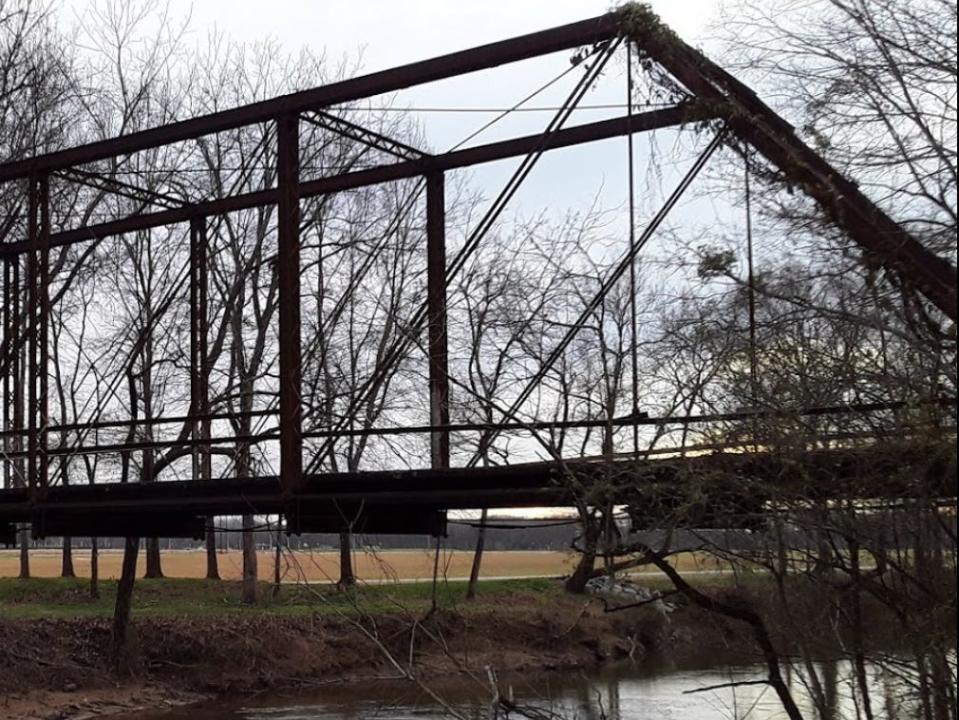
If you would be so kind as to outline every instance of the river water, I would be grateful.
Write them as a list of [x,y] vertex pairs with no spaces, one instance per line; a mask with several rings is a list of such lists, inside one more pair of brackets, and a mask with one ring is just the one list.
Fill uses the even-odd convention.
[[[762,680],[765,670],[759,666],[678,666],[648,660],[640,664],[616,665],[586,672],[571,671],[523,677],[500,678],[500,686],[511,689],[515,702],[540,710],[540,717],[561,720],[779,720],[786,717],[773,689],[761,684],[708,689],[737,682]],[[478,720],[489,718],[490,693],[477,681],[457,677],[428,684],[439,700],[405,682],[379,679],[364,683],[330,685],[294,695],[248,698],[234,703],[219,701],[161,713],[141,713],[135,716],[143,720],[399,720],[434,720],[458,716]],[[831,720],[855,717],[848,665],[842,662],[819,667],[821,677],[832,685],[826,688],[834,709]],[[880,717],[887,715],[885,705],[904,702],[881,675],[874,671],[872,681]],[[788,678],[806,718],[816,719],[800,677]]]

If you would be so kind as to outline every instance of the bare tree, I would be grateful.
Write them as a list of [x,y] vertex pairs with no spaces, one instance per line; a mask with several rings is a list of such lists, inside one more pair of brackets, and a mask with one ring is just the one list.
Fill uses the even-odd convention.
[[[423,294],[422,276],[426,254],[419,252],[424,234],[422,214],[416,210],[420,187],[412,181],[383,189],[359,191],[324,209],[311,230],[317,234],[316,254],[306,273],[313,291],[307,314],[314,356],[304,369],[304,382],[318,402],[307,410],[308,426],[318,429],[334,427],[349,416],[348,430],[369,430],[380,420],[398,417],[415,405],[415,379],[408,376],[407,363],[394,364],[387,372],[379,372],[389,351],[408,333],[406,323]],[[315,449],[320,466],[335,472],[357,472],[367,457],[381,458],[400,454],[398,445],[363,434],[349,434],[339,441],[325,440]],[[351,554],[352,526],[357,519],[344,509],[343,528],[340,533],[340,585],[347,586],[355,583]]]
[[[0,2],[0,154],[12,160],[50,151],[63,146],[67,141],[68,113],[63,111],[73,56],[53,25],[47,9],[39,3],[22,0],[10,1]],[[7,184],[0,198],[4,218],[0,225],[0,239],[25,233],[26,208],[19,188]],[[11,338],[4,338],[1,362],[8,381],[22,386],[26,378],[25,343],[15,346]],[[27,274],[22,258],[5,263],[5,283],[9,283],[14,297],[19,295]],[[20,461],[5,464],[4,485],[21,486],[25,484],[24,464]],[[29,577],[29,529],[23,526],[19,534],[20,556],[20,577]],[[23,417],[22,401],[14,400],[8,407],[13,407],[12,417],[4,417],[7,431],[15,429],[17,416]],[[22,339],[27,329],[27,313],[16,313],[10,321],[22,323],[16,336]],[[22,449],[21,437],[5,439],[6,451]],[[5,391],[17,398],[10,385],[5,385]],[[21,372],[17,378],[11,375],[16,367]]]
[[[500,418],[497,402],[515,392],[522,379],[526,357],[525,349],[541,330],[547,308],[562,281],[562,275],[547,265],[538,264],[524,253],[524,246],[540,228],[538,221],[522,226],[501,228],[477,254],[473,261],[461,274],[451,292],[450,305],[451,371],[462,391],[457,393],[450,413],[456,422],[494,426]],[[455,437],[454,448],[459,453],[467,453],[483,467],[509,461],[509,445],[484,442],[485,433]],[[483,556],[488,513],[485,508],[481,511],[476,545],[467,588],[467,599],[475,597]]]
[[875,198],[902,219],[936,252],[955,258],[956,200],[956,5],[945,0],[906,2],[899,0],[822,0],[812,3],[781,3],[747,2],[732,7],[723,27],[735,67],[748,76],[764,77],[759,86],[797,119],[799,128],[846,174],[857,179]]

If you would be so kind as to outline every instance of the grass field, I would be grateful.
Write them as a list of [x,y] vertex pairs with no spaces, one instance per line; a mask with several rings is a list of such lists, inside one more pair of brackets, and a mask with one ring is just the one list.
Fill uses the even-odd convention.
[[[484,578],[553,577],[568,574],[574,566],[576,556],[567,552],[543,551],[486,551],[481,571]],[[354,555],[354,566],[358,579],[369,582],[405,581],[432,578],[433,552],[425,550],[373,552],[357,551]],[[327,551],[284,552],[281,562],[283,581],[335,582],[338,577],[339,560],[337,552]],[[204,578],[206,570],[206,557],[203,551],[165,551],[162,555],[163,574],[172,578]],[[33,550],[30,555],[31,575],[40,578],[59,577],[61,568],[61,552],[57,550]],[[445,551],[441,553],[441,573],[448,579],[468,579],[472,560],[472,552]],[[218,553],[220,576],[227,581],[241,579],[242,559],[238,550]],[[119,575],[122,552],[111,550],[100,552],[99,575],[102,579],[116,579]],[[673,560],[683,570],[712,570],[721,569],[713,559],[689,553],[676,556]],[[19,570],[19,556],[16,550],[0,550],[0,577],[17,577]],[[260,552],[258,556],[258,576],[264,580],[273,578],[274,558],[272,552]],[[74,569],[79,577],[89,577],[90,564],[88,551],[74,551]],[[141,551],[138,574],[142,575],[145,560]]]
[[[259,553],[260,601],[252,607],[240,603],[241,556],[237,551],[218,553],[222,581],[204,580],[206,554],[202,551],[165,551],[162,556],[166,579],[138,580],[134,594],[134,611],[136,615],[193,616],[264,612],[282,614],[361,612],[377,613],[426,611],[433,601],[433,553],[422,549],[376,553],[359,551],[353,555],[360,583],[351,592],[341,592],[334,584],[338,576],[338,552],[283,552],[282,559],[284,588],[275,596],[271,585],[274,557],[270,552]],[[18,552],[7,550],[0,551],[0,617],[106,617],[112,613],[122,554],[118,549],[100,552],[100,598],[89,598],[89,551],[75,551],[74,564],[78,578],[60,578],[60,550],[31,550],[31,579],[18,580]],[[485,553],[478,602],[469,604],[473,608],[512,602],[508,597],[562,594],[562,584],[553,578],[569,573],[577,556],[562,552],[492,551]],[[473,553],[447,550],[441,554],[441,581],[437,586],[437,597],[441,607],[462,604]],[[711,557],[687,552],[671,557],[671,562],[683,570],[722,570]],[[642,585],[667,588],[669,581],[653,568],[642,568]],[[697,574],[696,584],[726,583],[732,576],[722,573]],[[141,551],[138,575],[142,577],[144,557]]]
[[[172,579],[138,580],[133,598],[134,616],[161,616],[194,617],[266,613],[280,615],[320,614],[329,615],[364,613],[423,612],[432,604],[433,587],[431,582],[392,584],[359,585],[345,593],[332,586],[296,585],[284,586],[276,596],[268,583],[261,583],[258,602],[253,606],[242,604],[239,582]],[[110,617],[114,610],[116,582],[101,583],[100,598],[90,599],[88,582],[82,579],[48,578],[18,579],[0,578],[0,618]],[[477,599],[469,604],[473,609],[502,604],[506,596],[557,596],[562,594],[561,582],[548,579],[513,579],[482,581]],[[466,581],[444,581],[437,586],[438,607],[452,607],[464,604]]]

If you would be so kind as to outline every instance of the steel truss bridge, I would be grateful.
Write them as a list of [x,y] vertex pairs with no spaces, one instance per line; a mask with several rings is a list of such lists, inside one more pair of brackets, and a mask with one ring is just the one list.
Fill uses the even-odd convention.
[[[586,311],[591,313],[722,142],[749,147],[816,202],[825,214],[893,277],[956,321],[956,270],[930,251],[824,160],[746,86],[657,23],[637,21],[636,9],[629,6],[602,16],[130,134],[0,165],[0,182],[22,191],[26,217],[11,216],[0,224],[3,300],[0,372],[3,384],[3,464],[18,481],[0,492],[0,539],[12,536],[15,523],[32,523],[34,535],[198,536],[210,515],[250,513],[285,515],[291,531],[338,529],[347,513],[362,519],[366,531],[442,533],[448,508],[567,505],[573,501],[564,476],[588,482],[613,468],[629,481],[620,485],[616,502],[635,501],[639,478],[671,478],[679,469],[716,469],[790,483],[765,447],[713,454],[572,459],[501,467],[450,467],[450,432],[482,432],[484,444],[509,427],[515,412],[570,340],[553,352],[498,426],[451,426],[447,364],[447,286],[540,157],[551,150],[659,129],[696,125],[716,135],[637,241]],[[420,177],[426,186],[427,300],[409,325],[428,336],[430,425],[353,431],[345,421],[321,432],[304,433],[301,370],[300,275],[300,200],[399,180]],[[187,415],[146,420],[93,420],[63,426],[50,423],[51,249],[177,224],[190,224],[190,403]],[[212,437],[212,422],[235,417],[210,407],[208,351],[208,230],[212,219],[235,211],[272,205],[277,208],[279,398],[276,429],[250,437]],[[543,132],[432,155],[338,116],[337,106],[419,85],[553,53],[586,47],[583,78]],[[122,184],[85,166],[256,124],[272,124],[276,134],[276,187],[172,204],[145,188]],[[663,70],[687,98],[673,106],[580,125],[567,125],[568,118],[615,51],[626,45]],[[315,457],[304,465],[304,438],[415,432],[430,434],[430,469],[330,474],[318,473]],[[191,481],[63,486],[51,481],[50,468],[58,457],[91,453],[126,453],[175,447],[195,457],[196,479]],[[452,259],[446,252],[445,172],[509,158],[523,159],[478,231]],[[88,184],[143,201],[145,210],[104,222],[74,227],[50,227],[50,177]],[[305,121],[391,156],[392,160],[369,168],[311,179],[301,178],[300,127]],[[889,456],[863,450],[861,440],[856,448],[811,451],[806,458],[822,472],[826,496],[870,492],[845,482],[866,465],[872,477],[889,476]],[[279,474],[246,480],[211,476],[211,446],[279,439]],[[52,446],[54,433],[126,427],[175,423],[185,429],[176,440]],[[707,418],[626,418],[621,425],[664,424],[730,420],[732,415]],[[848,414],[890,407],[801,408],[797,413]],[[374,374],[385,372],[411,348],[409,343],[392,348]],[[955,496],[955,470],[944,469],[939,492]],[[904,449],[892,465],[919,461],[914,450]],[[908,488],[885,486],[877,493],[901,496]],[[563,423],[514,423],[514,427],[557,427]]]

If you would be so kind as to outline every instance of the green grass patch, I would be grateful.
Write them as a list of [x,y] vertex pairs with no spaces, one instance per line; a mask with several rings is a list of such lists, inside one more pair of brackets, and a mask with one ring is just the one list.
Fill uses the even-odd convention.
[[[240,582],[170,578],[152,580],[138,579],[134,590],[133,611],[135,617],[158,616],[200,617],[256,614],[337,616],[341,614],[423,613],[432,606],[434,589],[430,581],[380,584],[360,584],[348,590],[341,590],[331,584],[283,584],[278,595],[268,583],[259,583],[257,605],[247,605],[242,602]],[[116,593],[116,581],[101,581],[99,599],[90,598],[88,579],[40,578],[26,579],[0,578],[0,617],[42,618],[109,617],[113,615]],[[441,581],[436,588],[437,606],[444,609],[473,610],[506,609],[525,598],[548,602],[565,594],[561,582],[553,579],[504,579],[480,581],[476,599],[466,602],[467,580]],[[762,573],[741,573],[734,579],[729,575],[694,574],[686,577],[693,585],[709,591],[736,584],[740,587],[758,587],[770,583],[770,577]],[[669,590],[673,586],[665,576],[650,574],[632,577],[634,582],[654,589]]]
[[[302,585],[283,585],[276,596],[270,584],[260,583],[257,605],[247,605],[241,602],[241,585],[237,582],[188,579],[137,580],[134,591],[133,616],[207,616],[257,613],[330,615],[359,613],[420,612],[431,607],[434,592],[432,582],[361,585],[343,592],[330,584]],[[0,582],[0,617],[50,618],[55,617],[108,617],[114,612],[116,581],[101,582],[99,599],[90,598],[88,580],[55,578],[20,579],[2,578]],[[466,581],[440,582],[436,588],[437,605],[442,608],[503,606],[509,599],[520,595],[547,596],[562,593],[560,582],[546,579],[481,580],[476,601],[465,602]]]

